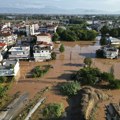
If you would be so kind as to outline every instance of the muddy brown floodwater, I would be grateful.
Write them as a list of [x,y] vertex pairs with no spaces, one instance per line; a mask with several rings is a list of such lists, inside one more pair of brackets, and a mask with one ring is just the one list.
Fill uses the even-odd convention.
[[[64,82],[70,80],[70,76],[74,71],[79,70],[82,66],[83,68],[83,59],[86,57],[91,57],[93,60],[93,65],[94,67],[98,67],[101,71],[104,71],[109,72],[112,66],[114,69],[114,71],[115,77],[119,79],[120,77],[120,59],[116,60],[103,59],[99,59],[95,58],[95,51],[100,48],[99,43],[99,36],[96,43],[90,42],[91,41],[86,42],[82,41],[78,42],[63,42],[63,43],[65,47],[65,52],[63,53],[59,53],[59,45],[55,45],[55,50],[57,53],[57,58],[55,61],[45,62],[20,62],[20,77],[13,85],[13,86],[9,92],[10,95],[12,95],[19,91],[22,93],[25,92],[29,92],[30,96],[30,98],[33,98],[36,93],[41,89],[46,87],[47,86],[54,86],[58,84],[59,83]],[[26,78],[26,76],[35,66],[40,65],[45,65],[47,64],[51,64],[53,67],[44,77],[40,78],[32,79],[34,78]],[[111,101],[118,102],[120,99],[119,95],[120,91],[118,90],[112,91],[106,90],[105,92],[111,95],[113,95],[112,99],[108,101],[100,103],[99,106],[99,108],[96,114],[96,120],[105,120],[105,115],[104,108],[105,104],[107,104]],[[56,92],[57,91],[53,89],[48,92],[44,95],[47,97],[47,103],[52,103],[54,102],[63,103],[65,107],[69,106],[66,100],[66,97],[62,96]]]

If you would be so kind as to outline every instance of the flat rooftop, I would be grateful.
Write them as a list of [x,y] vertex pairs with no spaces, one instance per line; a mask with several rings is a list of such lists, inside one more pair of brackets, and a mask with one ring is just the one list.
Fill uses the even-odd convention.
[[10,52],[14,51],[18,52],[16,51],[22,51],[20,52],[25,51],[27,50],[28,52],[30,49],[30,47],[28,46],[24,46],[20,47],[21,46],[17,47],[13,47],[8,51]]
[[12,65],[16,65],[17,61],[18,60],[3,60],[0,64],[0,69],[7,69]]

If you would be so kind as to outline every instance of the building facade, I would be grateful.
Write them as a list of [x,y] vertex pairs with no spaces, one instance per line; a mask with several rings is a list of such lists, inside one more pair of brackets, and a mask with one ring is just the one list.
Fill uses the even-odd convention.
[[39,45],[35,45],[33,49],[35,51],[33,53],[35,61],[38,62],[48,60],[52,59],[51,58],[51,50],[50,46],[46,46],[42,45],[41,46]]
[[28,46],[24,46],[26,47],[12,47],[9,51],[9,59],[29,59],[30,57],[30,47]]
[[20,68],[19,65],[19,61],[15,60],[3,60],[1,64],[0,65],[0,76],[5,76],[3,77],[12,76],[16,76]]

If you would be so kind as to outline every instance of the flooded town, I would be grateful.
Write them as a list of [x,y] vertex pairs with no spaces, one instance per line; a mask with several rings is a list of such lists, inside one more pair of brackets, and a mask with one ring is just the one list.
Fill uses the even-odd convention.
[[100,14],[51,14],[39,14],[27,13],[26,14],[14,13],[0,14],[0,120],[120,120],[120,15]]

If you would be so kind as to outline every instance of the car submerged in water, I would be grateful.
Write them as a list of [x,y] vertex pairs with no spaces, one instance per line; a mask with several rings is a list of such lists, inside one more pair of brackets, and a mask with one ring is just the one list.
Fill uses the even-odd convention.
[[111,46],[103,46],[105,47],[100,47],[102,48],[96,51],[97,56],[101,57],[99,56],[101,56],[105,58],[115,59],[116,58],[117,59],[119,55],[119,49],[116,48]]

